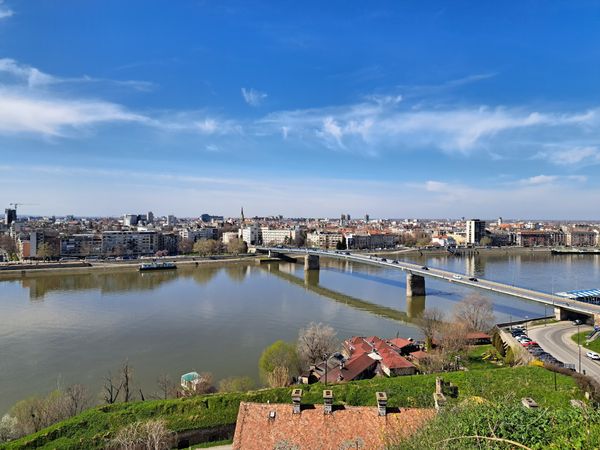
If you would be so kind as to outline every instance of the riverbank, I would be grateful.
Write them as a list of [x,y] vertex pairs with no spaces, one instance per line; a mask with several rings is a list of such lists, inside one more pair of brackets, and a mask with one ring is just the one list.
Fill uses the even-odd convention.
[[[138,271],[140,263],[148,260],[127,260],[127,261],[70,263],[45,263],[33,264],[27,263],[11,265],[9,270],[5,269],[0,271],[0,280],[11,280],[37,276],[62,274],[67,275],[106,272]],[[194,257],[193,256],[166,258],[164,260],[174,261],[179,266],[185,266],[187,267],[213,265],[217,264],[254,261],[258,258],[256,255],[240,255],[234,256]]]

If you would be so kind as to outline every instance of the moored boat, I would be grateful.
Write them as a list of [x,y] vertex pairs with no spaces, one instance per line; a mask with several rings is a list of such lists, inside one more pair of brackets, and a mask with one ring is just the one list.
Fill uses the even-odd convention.
[[172,262],[153,262],[151,263],[144,263],[140,264],[139,269],[139,271],[145,271],[164,270],[177,269],[176,263]]

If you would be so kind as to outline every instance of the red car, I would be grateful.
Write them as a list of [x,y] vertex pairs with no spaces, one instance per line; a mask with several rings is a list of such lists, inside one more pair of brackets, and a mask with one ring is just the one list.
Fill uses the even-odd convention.
[[525,347],[533,345],[538,345],[537,342],[533,341],[527,341],[529,342],[525,342],[521,344],[521,345]]

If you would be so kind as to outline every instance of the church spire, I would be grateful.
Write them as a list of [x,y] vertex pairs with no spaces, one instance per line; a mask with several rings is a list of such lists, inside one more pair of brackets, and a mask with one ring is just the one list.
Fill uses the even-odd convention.
[[244,213],[243,206],[241,208],[241,221],[243,224],[245,220],[244,216]]

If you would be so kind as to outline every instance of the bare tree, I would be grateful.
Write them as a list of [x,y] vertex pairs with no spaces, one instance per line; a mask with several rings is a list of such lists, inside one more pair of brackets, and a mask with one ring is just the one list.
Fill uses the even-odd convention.
[[331,326],[320,323],[311,322],[308,327],[300,330],[297,346],[298,354],[301,363],[305,368],[324,359],[324,355],[328,355],[335,351],[338,347],[339,343],[336,337],[337,334]]
[[237,255],[241,253],[247,253],[248,246],[247,245],[242,239],[236,238],[237,239],[232,239],[228,242],[227,247],[227,251],[232,254]]
[[122,382],[114,379],[110,371],[109,371],[107,376],[104,379],[103,391],[103,395],[104,401],[108,404],[112,404],[117,402],[119,394],[121,390],[122,386]]
[[200,240],[195,243],[193,247],[193,251],[197,253],[201,256],[207,256],[220,253],[220,242],[210,239],[206,240]]
[[194,386],[194,394],[200,395],[201,394],[213,393],[217,391],[214,385],[214,378],[212,374],[208,372],[204,372],[199,375],[198,382]]
[[110,447],[125,450],[164,450],[172,448],[174,444],[174,433],[167,429],[165,420],[152,420],[145,422],[135,422],[121,429],[112,440]]
[[468,345],[467,335],[469,330],[465,324],[460,322],[454,322],[443,325],[439,332],[440,337],[439,338],[442,355],[442,357],[448,361],[452,361],[457,356],[461,356],[466,352]]
[[473,294],[466,297],[459,303],[456,306],[454,310],[454,317],[456,322],[463,323],[471,331],[489,331],[494,322],[494,315],[491,301],[487,298],[477,294]]
[[131,394],[130,385],[132,380],[133,374],[133,369],[129,365],[128,360],[126,360],[121,368],[121,383],[123,390],[123,401],[128,403],[131,399]]
[[444,315],[442,311],[436,308],[432,308],[430,309],[426,309],[423,313],[417,324],[423,333],[425,337],[425,345],[427,350],[430,350],[432,348],[433,342],[435,335],[440,328],[444,317]]
[[88,391],[86,387],[80,384],[75,384],[68,387],[64,392],[64,405],[66,414],[70,417],[74,416],[80,413],[88,407],[90,403],[90,399]]
[[175,385],[167,374],[164,374],[159,376],[157,380],[157,384],[159,389],[158,397],[162,399],[167,399],[173,397],[176,390],[176,386]]
[[193,248],[194,242],[193,240],[188,238],[189,239],[183,239],[179,240],[178,245],[178,252],[181,254],[186,254],[191,253]]

